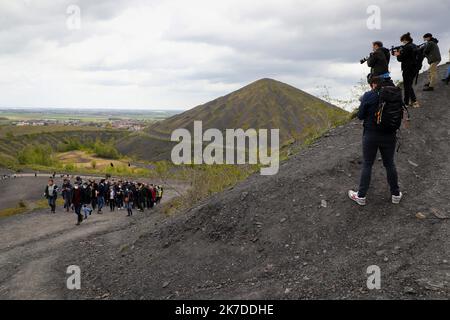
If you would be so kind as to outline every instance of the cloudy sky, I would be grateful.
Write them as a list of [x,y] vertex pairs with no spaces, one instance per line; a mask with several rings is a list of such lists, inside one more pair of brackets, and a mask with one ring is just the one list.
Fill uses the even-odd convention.
[[[449,12],[450,4],[448,0],[413,1],[409,0],[384,1],[264,0],[154,0],[0,0],[0,107],[59,107],[82,108],[95,107],[169,109],[188,109],[235,90],[258,79],[268,77],[282,81],[319,96],[327,85],[333,97],[347,97],[351,87],[368,73],[367,67],[359,65],[359,59],[370,53],[372,40],[382,40],[388,45],[398,44],[400,35],[409,31],[419,44],[424,33],[431,32],[439,38],[443,56],[447,61],[450,44]],[[371,4],[380,8],[380,29],[376,29],[378,20],[372,20]],[[391,66],[395,78],[399,78],[399,64],[395,61]]]

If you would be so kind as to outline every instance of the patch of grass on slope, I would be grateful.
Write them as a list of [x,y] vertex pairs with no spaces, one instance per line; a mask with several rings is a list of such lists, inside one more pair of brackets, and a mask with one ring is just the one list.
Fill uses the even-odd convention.
[[[16,207],[10,208],[8,208],[0,210],[0,218],[4,218],[20,214],[22,214],[35,211],[36,210],[44,209],[48,208],[48,203],[46,199],[42,199],[28,204],[23,201],[19,201],[19,202]],[[56,204],[60,207],[64,205],[64,202],[62,198],[58,198]]]

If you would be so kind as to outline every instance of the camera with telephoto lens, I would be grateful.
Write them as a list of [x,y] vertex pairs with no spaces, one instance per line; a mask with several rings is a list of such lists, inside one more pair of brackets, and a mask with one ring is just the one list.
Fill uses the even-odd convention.
[[399,46],[396,46],[398,47],[392,46],[390,52],[391,50],[391,55],[394,56],[395,56],[395,53],[398,52],[401,54],[403,50],[404,46],[403,45]]
[[359,61],[361,62],[359,63],[363,64],[368,61],[369,57],[370,59],[370,54],[369,56],[365,57]]

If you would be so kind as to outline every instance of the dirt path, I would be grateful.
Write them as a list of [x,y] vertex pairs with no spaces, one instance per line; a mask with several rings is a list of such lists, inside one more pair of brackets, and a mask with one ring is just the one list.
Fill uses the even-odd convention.
[[[104,233],[114,233],[114,231],[129,230],[132,225],[140,224],[143,219],[147,225],[151,225],[164,218],[157,208],[153,210],[147,210],[143,213],[135,211],[135,216],[128,218],[125,211],[110,212],[106,209],[104,214],[100,215],[93,213],[80,227],[75,226],[77,216],[73,213],[65,213],[60,207],[56,214],[50,214],[46,209],[7,218],[0,219],[0,298],[15,299],[53,299],[60,298],[58,291],[60,283],[56,286],[48,285],[54,278],[52,271],[55,262],[59,255],[67,250],[76,243],[83,245],[83,241],[93,235],[100,235]],[[177,195],[174,190],[166,188],[163,203]],[[178,183],[177,188],[183,190],[187,187]],[[114,242],[113,236],[110,242]],[[129,238],[133,238],[130,233]]]

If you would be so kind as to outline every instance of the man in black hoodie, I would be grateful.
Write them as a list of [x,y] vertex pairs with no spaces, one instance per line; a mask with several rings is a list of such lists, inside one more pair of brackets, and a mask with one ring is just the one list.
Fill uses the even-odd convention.
[[390,54],[389,50],[383,47],[383,43],[379,41],[375,41],[373,44],[373,51],[370,55],[367,61],[368,66],[371,68],[370,78],[378,77],[380,78],[389,79],[390,77],[389,70]]
[[414,80],[418,73],[419,72],[417,64],[417,46],[413,42],[410,33],[406,33],[400,39],[403,45],[402,49],[394,52],[394,54],[399,62],[401,62],[401,67],[403,75],[404,89],[404,102],[406,106],[420,107],[415,94],[413,87]]
[[65,178],[62,187],[62,196],[64,200],[64,209],[68,212],[69,212],[71,205],[72,196],[72,192],[73,188],[70,182],[70,180],[66,179]]
[[424,91],[433,91],[438,79],[438,72],[437,68],[442,59],[441,56],[440,50],[438,46],[438,40],[430,33],[424,34],[424,40],[426,44],[423,49],[424,54],[427,59],[430,66],[429,71],[429,83],[425,85]]

